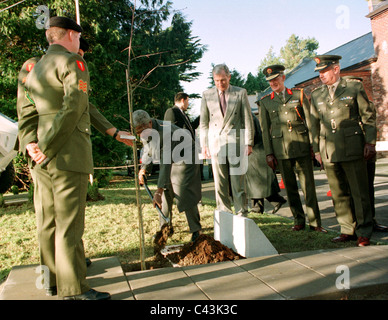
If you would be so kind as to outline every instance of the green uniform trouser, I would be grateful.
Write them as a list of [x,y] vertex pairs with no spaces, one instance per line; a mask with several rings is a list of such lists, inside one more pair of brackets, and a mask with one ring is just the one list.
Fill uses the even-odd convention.
[[[370,206],[368,179],[365,160],[360,159],[359,160],[339,162],[334,163],[326,162],[324,164],[332,196],[336,216],[341,228],[341,233],[351,235],[355,233],[359,237],[371,237],[373,229],[371,204]],[[353,196],[354,206],[354,216],[352,212],[351,199],[351,195]]]
[[57,286],[58,296],[63,296],[78,295],[91,289],[86,282],[86,269],[85,256],[82,238],[84,227],[84,221],[88,179],[88,174],[82,173],[63,171],[56,169],[54,163],[55,159],[48,164],[47,168],[42,169],[38,166],[32,169],[35,189],[34,200],[36,214],[41,265],[48,267],[50,274],[50,284],[44,284],[44,287]]
[[290,159],[278,160],[279,167],[285,187],[288,199],[289,206],[294,218],[294,225],[305,225],[305,215],[299,193],[299,190],[296,178],[296,174],[297,174],[305,199],[306,210],[310,226],[315,227],[321,227],[321,220],[316,193],[314,177],[311,156],[307,155],[308,156]]

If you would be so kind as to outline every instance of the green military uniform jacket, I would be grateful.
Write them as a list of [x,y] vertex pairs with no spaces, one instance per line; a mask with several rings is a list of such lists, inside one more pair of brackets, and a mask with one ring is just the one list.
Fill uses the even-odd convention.
[[312,125],[311,129],[313,138],[313,147],[315,152],[320,152],[323,161],[330,162],[338,162],[355,160],[363,158],[364,147],[365,143],[376,144],[376,115],[374,106],[369,100],[360,79],[343,77],[340,81],[333,98],[331,100],[327,86],[323,85],[312,92],[311,99],[311,119]]
[[[89,103],[88,95],[90,86],[89,74],[86,63],[80,55],[69,52],[62,46],[54,44],[50,46],[47,52],[38,63],[35,57],[24,64],[20,74],[18,96],[25,94],[25,98],[18,97],[19,131],[20,150],[24,152],[26,145],[32,142],[37,142],[43,153],[51,160],[56,156],[56,167],[61,170],[88,173],[93,173],[93,165],[90,136],[91,135],[90,124],[92,123],[103,135],[107,129],[114,127],[106,118],[102,116],[95,106]],[[25,92],[20,84],[25,79]],[[24,79],[25,67],[29,73]]]
[[286,89],[284,101],[274,92],[263,97],[260,101],[260,120],[263,136],[264,147],[266,155],[273,154],[280,160],[295,158],[305,156],[310,154],[310,136],[309,132],[310,122],[310,106],[308,101],[302,90],[298,89]]

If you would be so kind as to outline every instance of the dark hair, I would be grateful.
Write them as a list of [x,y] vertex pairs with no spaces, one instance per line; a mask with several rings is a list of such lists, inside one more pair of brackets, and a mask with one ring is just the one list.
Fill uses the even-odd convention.
[[181,93],[178,93],[175,95],[174,102],[178,102],[182,99],[187,100],[185,99],[189,98],[189,95],[183,92],[179,92]]

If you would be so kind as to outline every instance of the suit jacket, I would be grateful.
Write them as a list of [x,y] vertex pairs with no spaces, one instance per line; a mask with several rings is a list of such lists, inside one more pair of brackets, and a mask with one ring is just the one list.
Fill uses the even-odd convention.
[[310,106],[306,97],[300,89],[286,89],[285,92],[285,102],[274,92],[263,97],[260,101],[260,119],[263,136],[264,147],[266,155],[273,154],[279,159],[287,159],[300,157],[308,155],[311,149],[309,130],[310,124]]
[[377,132],[376,127],[376,112],[374,106],[369,100],[366,94],[361,80],[356,78],[344,77],[340,81],[333,98],[331,100],[327,86],[323,85],[312,92],[311,99],[311,110],[313,145],[315,152],[320,152],[323,161],[334,162],[349,161],[362,158],[365,143],[375,144]]
[[[190,209],[197,204],[201,199],[201,182],[199,162],[193,141],[189,133],[174,125],[169,122],[152,119],[152,130],[148,131],[146,130],[140,135],[144,145],[144,153],[148,160],[159,162],[160,170],[157,184],[158,188],[169,188],[171,184],[176,200],[177,207],[180,212]],[[184,135],[183,142],[172,138],[177,131]],[[185,160],[178,161],[179,153],[183,148],[187,153],[183,155]],[[143,169],[147,169],[147,162],[143,157],[142,166]],[[152,135],[152,142],[147,140]],[[159,160],[154,156],[158,154]]]
[[33,68],[28,75],[25,82],[26,100],[21,100],[18,106],[19,116],[19,137],[21,144],[21,149],[25,151],[25,146],[29,143],[35,141],[49,160],[56,158],[56,167],[61,170],[88,173],[93,173],[93,163],[90,137],[91,133],[90,127],[91,116],[96,127],[104,132],[109,128],[113,127],[98,111],[94,106],[89,104],[88,97],[90,82],[87,65],[80,55],[69,52],[66,48],[59,45],[51,45],[45,54]]
[[[200,118],[200,138],[202,147],[208,147],[212,155],[217,155],[221,148],[232,141],[238,145],[240,144],[253,146],[254,142],[254,134],[252,114],[246,90],[235,86],[229,86],[229,92],[228,105],[225,117],[222,114],[217,88],[215,87],[204,92],[202,96]],[[240,130],[244,130],[242,137]]]
[[185,116],[181,110],[176,106],[173,107],[168,109],[167,109],[165,113],[164,118],[165,121],[169,121],[179,127],[190,131],[190,135],[191,134],[193,139],[195,140],[195,132],[193,128],[192,124],[187,116]]

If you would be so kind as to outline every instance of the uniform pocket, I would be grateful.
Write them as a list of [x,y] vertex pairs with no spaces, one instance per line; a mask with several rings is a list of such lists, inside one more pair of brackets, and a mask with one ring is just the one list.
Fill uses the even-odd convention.
[[90,135],[91,135],[90,120],[90,118],[88,114],[83,114],[80,120],[77,125],[78,130],[83,133]]
[[281,158],[284,157],[285,153],[285,149],[283,135],[281,128],[277,128],[274,130],[272,130],[271,135],[273,149],[275,154],[278,158],[281,157]]
[[352,127],[354,128],[344,128],[345,144],[345,152],[346,156],[363,156],[364,136],[361,129],[362,128],[358,128]]

